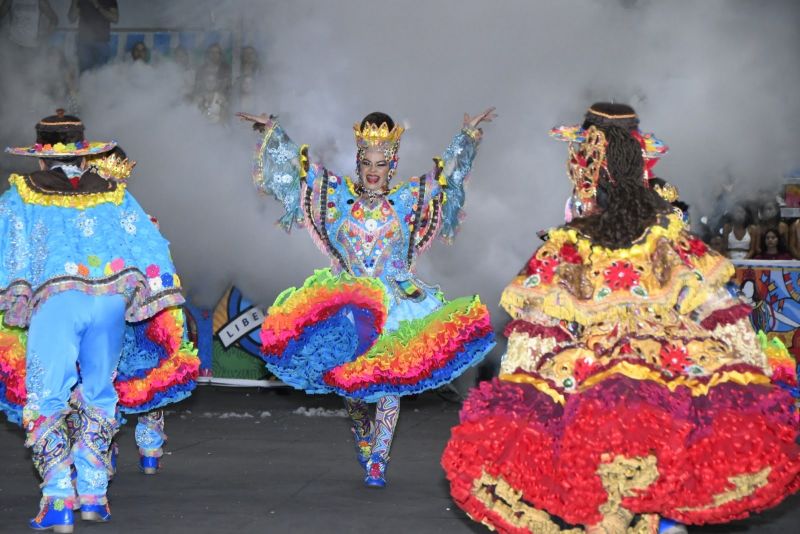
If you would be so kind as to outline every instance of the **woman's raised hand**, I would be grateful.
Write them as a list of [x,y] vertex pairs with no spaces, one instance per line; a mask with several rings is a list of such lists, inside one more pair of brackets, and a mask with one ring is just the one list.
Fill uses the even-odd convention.
[[249,121],[253,123],[253,129],[262,132],[265,130],[267,125],[272,123],[273,116],[265,113],[258,115],[251,114],[243,112],[237,112],[236,116],[245,121]]
[[463,126],[475,129],[483,122],[490,122],[498,116],[495,112],[495,107],[490,107],[483,112],[472,117],[466,113],[464,115],[464,119]]

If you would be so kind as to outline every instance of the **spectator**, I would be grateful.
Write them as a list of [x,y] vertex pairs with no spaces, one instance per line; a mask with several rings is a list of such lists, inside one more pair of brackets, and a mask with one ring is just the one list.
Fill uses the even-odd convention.
[[118,22],[119,18],[117,0],[71,0],[68,17],[71,22],[77,21],[78,25],[77,40],[77,47],[80,73],[103,65],[111,59],[113,55],[110,49],[110,24]]
[[231,84],[231,68],[229,63],[224,60],[224,56],[222,48],[218,43],[214,43],[207,48],[203,64],[199,70],[196,79],[197,92],[201,92],[201,87],[207,79],[207,75],[213,74],[218,79],[217,89],[223,92],[227,96],[230,90]]
[[258,53],[254,47],[250,46],[246,46],[241,49],[240,58],[240,77],[249,76],[256,79],[260,74],[260,65]]
[[150,63],[150,52],[144,42],[140,41],[133,45],[130,52],[131,58],[134,62],[139,61],[146,63]]
[[195,98],[195,103],[211,123],[217,124],[225,121],[228,115],[228,100],[226,92],[223,89],[223,83],[212,69],[199,72],[202,77],[200,83],[200,89]]
[[728,220],[724,225],[723,236],[726,242],[726,247],[729,259],[751,259],[758,251],[758,230],[757,226],[752,224],[752,218],[747,209],[743,204],[740,203],[735,205],[727,216]]
[[7,37],[10,45],[15,48],[14,53],[31,56],[39,46],[58,24],[58,17],[48,0],[1,0],[0,5],[0,19],[8,18],[6,23],[7,27]]
[[189,54],[184,47],[179,45],[173,50],[172,54],[172,58],[178,65],[187,70],[191,70],[191,63]]
[[788,251],[785,241],[778,228],[770,228],[762,232],[761,244],[760,247],[761,252],[755,255],[753,259],[768,260],[790,260],[794,258]]

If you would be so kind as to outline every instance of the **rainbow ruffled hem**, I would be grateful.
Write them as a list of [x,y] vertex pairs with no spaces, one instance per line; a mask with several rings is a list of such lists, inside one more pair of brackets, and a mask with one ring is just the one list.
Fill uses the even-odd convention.
[[124,413],[134,413],[150,411],[179,401],[189,396],[196,385],[200,363],[196,348],[189,342],[183,341],[184,323],[184,314],[180,308],[172,308],[161,312],[150,320],[131,326],[136,340],[135,350],[155,355],[156,365],[132,366],[126,360],[133,360],[132,351],[128,351],[128,356],[124,353],[115,382],[115,387],[119,396],[119,408]]
[[385,333],[387,293],[379,279],[356,278],[346,274],[335,276],[323,269],[307,279],[302,288],[287,290],[276,300],[262,326],[262,347],[267,367],[284,382],[309,393],[333,393],[372,402],[383,396],[412,394],[438,387],[451,381],[469,367],[479,362],[494,345],[494,336],[487,309],[477,297],[464,297],[448,303],[423,318],[402,322],[397,330]]
[[[181,400],[189,396],[196,385],[200,362],[196,350],[191,343],[183,341],[184,317],[181,308],[170,308],[159,313],[149,320],[128,326],[126,336],[135,341],[124,348],[115,384],[119,399],[119,409],[124,413],[136,413],[150,411]],[[3,324],[3,316],[0,312],[0,408],[11,422],[20,424],[22,409],[26,399],[25,380],[25,362],[27,330],[17,327],[9,327]]]

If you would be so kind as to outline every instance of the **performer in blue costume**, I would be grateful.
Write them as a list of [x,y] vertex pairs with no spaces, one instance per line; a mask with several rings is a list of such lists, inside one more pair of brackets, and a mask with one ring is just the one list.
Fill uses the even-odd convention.
[[[336,393],[344,397],[351,418],[359,463],[366,469],[365,485],[383,488],[390,448],[399,411],[399,396],[442,386],[482,359],[495,343],[487,309],[476,296],[446,301],[438,287],[427,285],[415,275],[415,259],[438,237],[454,239],[465,198],[464,187],[482,133],[478,125],[495,117],[492,108],[474,117],[465,116],[463,128],[428,173],[390,189],[390,183],[396,171],[400,138],[404,129],[383,113],[371,113],[355,126],[357,182],[308,161],[308,148],[295,145],[273,117],[238,114],[264,133],[257,149],[253,181],[259,190],[272,195],[284,205],[286,213],[279,222],[288,232],[295,223],[302,223],[331,261],[331,268],[314,273],[300,289],[288,289],[277,298],[262,326],[262,346],[268,368],[286,383],[310,393]],[[370,417],[367,403],[377,403],[375,419]]]
[[[43,479],[40,512],[29,524],[36,530],[73,531],[73,506],[79,505],[83,520],[107,521],[111,518],[107,498],[109,447],[119,424],[115,415],[118,402],[146,411],[187,395],[197,374],[197,356],[181,341],[182,325],[180,284],[171,260],[167,243],[123,184],[107,180],[87,168],[86,157],[110,151],[116,143],[86,142],[81,119],[60,112],[36,124],[37,140],[34,146],[6,149],[13,154],[38,158],[40,170],[25,176],[11,175],[11,187],[0,199],[0,338],[16,338],[17,342],[0,344],[0,405],[12,421],[18,418],[17,408],[23,401],[22,420],[35,467]],[[151,344],[146,356],[132,357],[126,368],[118,367],[124,341],[126,321],[141,325],[150,322],[135,332],[141,345]],[[71,435],[66,422],[73,393],[79,404],[78,418]],[[73,467],[77,476],[75,488],[70,480]]]

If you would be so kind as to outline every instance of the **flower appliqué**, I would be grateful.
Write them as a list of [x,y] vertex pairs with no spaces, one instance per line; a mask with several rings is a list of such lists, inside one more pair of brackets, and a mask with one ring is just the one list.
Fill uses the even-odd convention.
[[631,263],[627,261],[614,261],[608,268],[604,270],[604,278],[607,285],[612,291],[623,290],[629,290],[635,286],[639,286],[640,275],[633,267]]
[[124,231],[130,235],[136,235],[137,231],[136,223],[138,222],[139,218],[138,213],[132,211],[130,212],[123,212],[120,220],[120,224]]
[[77,227],[81,232],[84,237],[90,237],[94,235],[97,221],[96,222],[96,218],[89,215],[85,211],[76,217],[75,223]]

